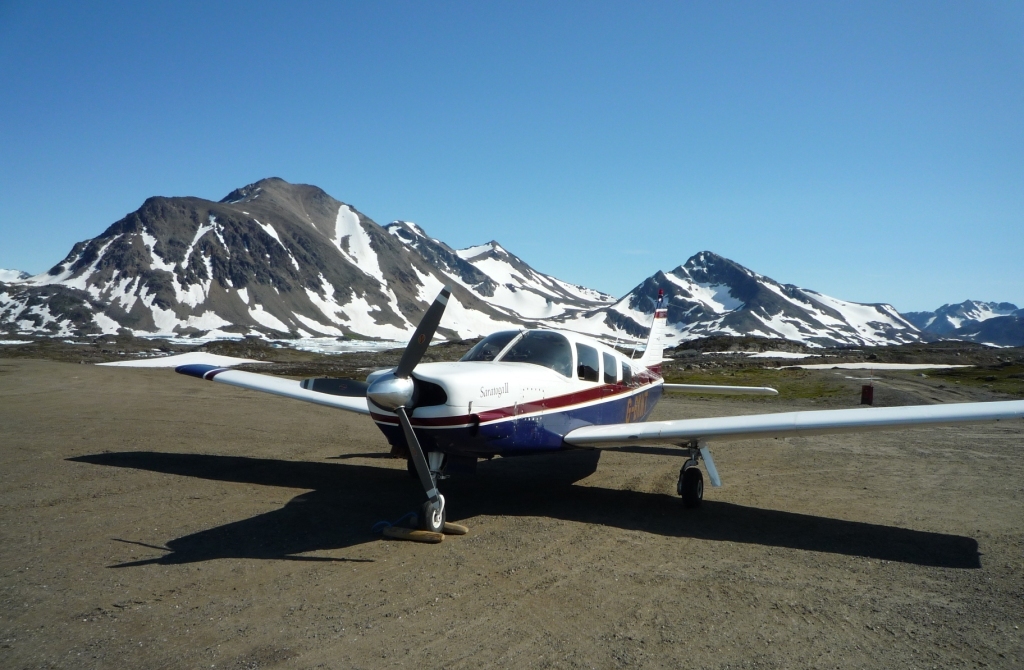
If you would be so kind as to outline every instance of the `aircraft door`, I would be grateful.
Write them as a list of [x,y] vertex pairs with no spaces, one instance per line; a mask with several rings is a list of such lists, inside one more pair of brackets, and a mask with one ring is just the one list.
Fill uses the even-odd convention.
[[522,407],[517,403],[515,407],[516,415],[514,422],[514,427],[515,441],[516,445],[521,447],[542,446],[543,438],[543,416],[535,413],[528,416],[520,416],[520,414],[526,414],[528,410]]

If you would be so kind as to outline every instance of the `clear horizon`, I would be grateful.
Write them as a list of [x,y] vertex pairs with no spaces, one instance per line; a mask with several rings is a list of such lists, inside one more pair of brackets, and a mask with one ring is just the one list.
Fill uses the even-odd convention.
[[169,6],[0,3],[0,259],[0,267],[40,273],[62,260],[75,243],[95,236],[154,195],[186,195],[218,200],[235,188],[271,176],[316,185],[380,223],[414,221],[434,237],[459,248],[496,240],[539,271],[620,297],[657,270],[670,271],[701,250],[710,250],[771,278],[851,301],[892,303],[899,311],[924,311],[967,299],[1024,304],[1024,5],[1006,2],[819,5],[814,3],[511,4],[296,4],[179,3]]

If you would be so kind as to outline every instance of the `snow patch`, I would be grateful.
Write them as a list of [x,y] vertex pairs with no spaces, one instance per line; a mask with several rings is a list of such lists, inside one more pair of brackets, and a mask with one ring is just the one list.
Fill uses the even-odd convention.
[[361,224],[355,211],[346,205],[342,205],[338,212],[335,225],[335,235],[331,240],[343,255],[367,275],[378,280],[383,285],[387,285],[378,263],[376,254],[372,248],[369,236]]
[[491,251],[495,248],[489,243],[481,245],[473,246],[456,251],[456,254],[463,259],[469,261],[476,257]]
[[161,257],[157,255],[154,249],[157,239],[144,230],[140,234],[144,245],[149,253],[151,268],[155,270],[164,270],[172,273],[174,269],[174,264],[168,263]]
[[268,224],[264,224],[255,219],[252,220],[271,237],[280,245],[287,251],[287,247],[283,243],[278,235],[277,231],[272,226]]
[[184,259],[181,264],[183,267],[187,266],[190,257],[196,245],[203,236],[215,228],[216,220],[214,216],[210,214],[208,223],[200,225],[186,252]]
[[257,304],[247,310],[251,318],[265,327],[286,333],[292,330],[282,322],[275,316],[264,310],[263,305]]
[[337,328],[323,324],[300,314],[296,313],[293,316],[299,321],[315,332],[327,335],[344,336],[344,332]]
[[17,283],[29,279],[30,275],[29,274],[18,270],[6,269],[0,269],[0,282],[9,283]]
[[815,355],[813,354],[779,351],[766,351],[762,352],[754,353],[748,355],[748,358],[772,358],[795,359],[800,359],[813,356]]

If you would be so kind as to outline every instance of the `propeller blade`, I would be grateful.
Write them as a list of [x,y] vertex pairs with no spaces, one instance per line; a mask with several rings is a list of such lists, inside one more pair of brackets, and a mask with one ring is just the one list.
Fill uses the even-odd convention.
[[450,290],[446,285],[423,316],[394,373],[396,378],[408,378],[426,351],[440,322],[450,295]]
[[341,378],[310,378],[302,381],[300,386],[304,389],[316,392],[340,396],[351,397],[366,397],[367,391],[369,384],[363,381]]
[[412,427],[407,413],[404,407],[398,407],[395,411],[399,418],[407,443],[409,452],[421,483],[430,501],[434,502],[438,500],[438,493],[435,481],[430,471],[421,447]]

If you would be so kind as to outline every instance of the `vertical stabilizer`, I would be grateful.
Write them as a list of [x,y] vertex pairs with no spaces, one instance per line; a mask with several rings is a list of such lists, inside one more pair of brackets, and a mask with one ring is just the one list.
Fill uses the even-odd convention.
[[655,371],[659,371],[663,356],[664,343],[667,326],[667,309],[665,305],[664,291],[659,289],[658,299],[646,348],[643,354],[637,362],[642,365]]

